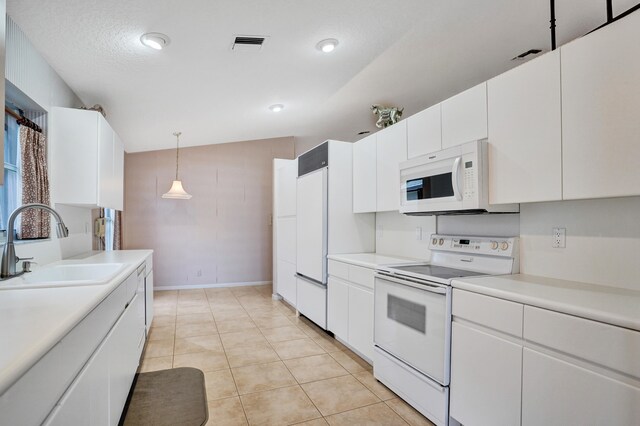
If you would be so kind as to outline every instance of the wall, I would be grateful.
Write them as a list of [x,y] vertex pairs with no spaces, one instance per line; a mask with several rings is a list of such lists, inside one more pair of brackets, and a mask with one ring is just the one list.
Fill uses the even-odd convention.
[[159,287],[213,286],[232,283],[265,283],[272,281],[272,216],[273,158],[294,158],[294,138],[273,139],[192,147],[180,149],[180,177],[186,190],[194,196],[191,200],[176,200],[162,199],[161,195],[168,190],[175,173],[175,149],[125,154],[125,169],[124,249],[149,248],[154,250],[154,284]]
[[[511,237],[519,235],[520,222],[519,215],[515,214],[494,215],[428,216],[408,216],[395,212],[376,213],[376,253],[429,260],[430,254],[428,247],[430,235],[436,233],[447,235],[493,236]],[[420,234],[416,229],[420,227]]]
[[[40,110],[48,111],[52,106],[73,107],[83,106],[81,102],[75,94],[69,87],[49,65],[39,52],[34,48],[20,28],[7,15],[6,22],[6,79],[23,94],[37,104]],[[54,232],[50,240],[36,243],[21,243],[16,245],[16,252],[18,256],[23,257],[34,256],[39,265],[45,264],[82,253],[91,249],[91,224],[90,210],[67,206],[55,205],[55,199],[51,199],[52,203],[62,216],[70,232],[69,238],[57,240]],[[49,159],[55,146],[49,145]],[[50,181],[52,188],[56,182]]]
[[[429,237],[436,230],[436,219],[432,216],[409,216],[403,215],[398,212],[385,212],[376,214],[376,252],[380,254],[392,255],[425,260],[430,258],[430,252],[428,249]],[[421,239],[417,239],[417,227],[421,227]]]
[[[585,282],[621,288],[640,290],[640,263],[637,258],[640,251],[640,197],[554,202],[521,205],[520,223],[521,233],[521,273]],[[566,249],[552,248],[552,227],[566,227]]]

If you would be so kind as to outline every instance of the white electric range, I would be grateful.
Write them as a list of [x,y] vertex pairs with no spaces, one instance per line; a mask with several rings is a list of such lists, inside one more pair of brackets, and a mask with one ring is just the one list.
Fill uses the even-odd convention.
[[519,238],[432,235],[429,246],[431,253],[430,262],[423,264],[377,268],[376,272],[374,312],[374,376],[437,425],[448,425],[451,336],[451,281],[456,278],[486,275],[498,275],[519,273]]

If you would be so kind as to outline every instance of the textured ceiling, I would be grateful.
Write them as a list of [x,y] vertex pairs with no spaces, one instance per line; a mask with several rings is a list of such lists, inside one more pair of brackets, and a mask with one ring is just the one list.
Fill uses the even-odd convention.
[[[549,49],[548,0],[324,0],[191,0],[179,2],[167,0],[7,0],[7,12],[86,105],[102,104],[129,152],[169,148],[174,145],[173,130],[183,131],[182,143],[188,146],[295,135],[302,146],[310,146],[329,138],[356,141],[358,131],[375,129],[369,107],[374,102],[405,106],[405,117],[518,64],[508,60],[529,48]],[[605,21],[605,0],[556,0],[559,44],[581,35]],[[261,52],[234,52],[229,49],[235,35],[267,35],[269,39]],[[140,45],[139,36],[145,32],[163,32],[171,37],[171,45],[163,51],[157,52]],[[328,56],[314,49],[317,42],[325,38],[339,38],[340,46]],[[636,1],[614,0],[616,13],[630,7]],[[285,111],[275,114],[266,109],[269,104],[284,103]]]

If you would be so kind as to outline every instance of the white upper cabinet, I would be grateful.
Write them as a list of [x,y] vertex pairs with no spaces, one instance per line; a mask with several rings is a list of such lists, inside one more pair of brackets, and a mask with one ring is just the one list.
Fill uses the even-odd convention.
[[51,125],[52,161],[52,183],[55,203],[89,207],[102,207],[123,210],[124,150],[122,143],[103,116],[99,112],[67,108],[53,108]]
[[395,211],[399,210],[400,198],[400,185],[399,164],[407,159],[407,126],[406,121],[401,121],[382,130],[377,133],[377,156],[376,160],[377,168],[377,174],[376,211]]
[[298,165],[297,160],[290,160],[280,168],[276,170],[276,177],[275,179],[277,187],[276,196],[276,211],[278,217],[295,216],[296,214],[296,189],[298,169]]
[[638,160],[640,156],[640,13],[634,13],[604,28],[561,47],[562,73],[563,166],[563,199],[576,199],[640,195],[640,171]]
[[442,147],[441,105],[437,104],[407,118],[407,149],[408,159],[414,158],[423,155],[440,150]]
[[354,143],[353,150],[353,213],[360,213],[375,212],[377,207],[376,204],[376,196],[377,188],[376,179],[377,135],[373,134]]
[[489,200],[490,204],[517,203],[560,200],[562,196],[562,145],[560,71],[560,52],[557,50],[546,54],[488,81],[488,130],[489,152]]
[[467,142],[475,140],[483,139],[487,137],[487,83],[485,82],[476,86],[446,100],[441,103],[442,125],[442,148],[444,149]]

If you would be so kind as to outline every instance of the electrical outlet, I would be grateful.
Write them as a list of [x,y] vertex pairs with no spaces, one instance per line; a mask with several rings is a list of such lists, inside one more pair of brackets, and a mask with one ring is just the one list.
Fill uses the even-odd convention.
[[196,275],[198,277],[202,277],[202,270],[197,270]]
[[556,248],[565,248],[566,246],[566,228],[565,228],[555,227],[557,228],[553,228],[553,247]]
[[415,228],[415,239],[419,241],[420,240],[422,240],[422,228],[419,226]]

